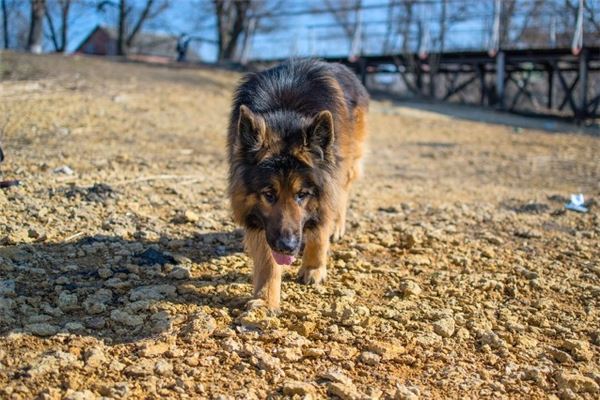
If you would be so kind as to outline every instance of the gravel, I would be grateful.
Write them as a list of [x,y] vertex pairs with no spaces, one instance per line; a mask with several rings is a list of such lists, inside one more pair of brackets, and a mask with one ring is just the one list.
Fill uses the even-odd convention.
[[[1,180],[19,179],[23,184],[0,190],[0,398],[176,398],[253,399],[291,397],[368,399],[464,398],[597,398],[599,390],[600,310],[600,208],[592,206],[587,214],[564,212],[561,199],[581,190],[590,201],[598,198],[600,141],[593,136],[548,134],[527,129],[517,135],[509,128],[409,109],[386,101],[373,101],[369,117],[370,133],[364,176],[352,190],[346,237],[332,245],[327,282],[317,288],[296,282],[297,264],[283,270],[282,311],[274,315],[259,305],[246,307],[252,297],[251,262],[243,251],[242,233],[232,223],[226,192],[225,132],[231,92],[239,74],[211,69],[172,69],[78,57],[34,56],[4,52],[2,60],[16,71],[36,70],[36,77],[0,81],[0,115],[11,115],[1,139],[6,158],[0,169]],[[73,176],[51,172],[65,164],[74,171]]]

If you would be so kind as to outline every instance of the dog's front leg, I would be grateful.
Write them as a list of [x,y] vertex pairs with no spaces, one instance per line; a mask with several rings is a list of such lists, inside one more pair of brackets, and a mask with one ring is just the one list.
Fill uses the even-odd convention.
[[320,284],[326,279],[327,271],[326,267],[327,263],[327,259],[330,243],[330,235],[332,229],[330,225],[326,225],[320,227],[315,230],[309,231],[305,233],[305,246],[302,265],[299,271],[299,280],[306,284]]
[[247,231],[245,235],[245,245],[247,250],[253,261],[253,276],[254,298],[263,300],[269,309],[274,310],[278,310],[280,303],[280,293],[282,270],[282,266],[278,265],[273,259],[271,250],[267,243],[264,231]]

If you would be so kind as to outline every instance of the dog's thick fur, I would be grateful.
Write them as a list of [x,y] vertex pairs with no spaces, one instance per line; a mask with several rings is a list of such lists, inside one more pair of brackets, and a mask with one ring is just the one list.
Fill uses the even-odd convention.
[[264,300],[270,309],[279,308],[282,265],[277,264],[275,254],[294,255],[304,246],[302,265],[299,274],[300,281],[317,284],[324,280],[330,239],[337,240],[344,234],[349,189],[351,184],[360,174],[364,140],[366,135],[366,116],[369,101],[367,92],[353,73],[341,64],[333,64],[312,60],[303,61],[292,60],[266,71],[246,76],[235,93],[228,132],[228,148],[230,165],[229,193],[235,221],[245,228],[245,246],[254,263],[253,283],[255,298]]

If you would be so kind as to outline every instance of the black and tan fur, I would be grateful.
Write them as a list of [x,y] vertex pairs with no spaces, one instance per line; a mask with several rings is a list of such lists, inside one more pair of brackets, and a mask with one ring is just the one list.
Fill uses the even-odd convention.
[[340,64],[331,64],[313,60],[303,61],[292,60],[264,72],[247,75],[235,93],[228,134],[228,148],[230,165],[229,192],[235,221],[245,228],[245,246],[254,263],[253,283],[255,297],[264,300],[271,309],[279,308],[282,266],[276,264],[272,251],[282,254],[296,255],[304,247],[299,277],[305,283],[319,284],[326,278],[326,265],[330,239],[337,240],[344,234],[349,189],[351,184],[360,174],[363,145],[366,133],[365,121],[368,108],[368,94],[352,72]]

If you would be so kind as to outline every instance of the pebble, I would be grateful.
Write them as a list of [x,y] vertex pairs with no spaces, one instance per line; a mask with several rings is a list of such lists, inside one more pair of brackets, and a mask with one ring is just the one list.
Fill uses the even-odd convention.
[[16,285],[14,280],[3,280],[1,281],[0,282],[0,297],[15,297],[16,295]]
[[144,320],[141,316],[131,314],[120,309],[116,309],[111,312],[110,316],[113,321],[118,322],[129,327],[135,327],[139,326],[143,324]]
[[66,291],[62,291],[59,296],[58,301],[58,306],[61,310],[66,312],[75,310],[79,309],[79,303],[77,294],[72,294]]
[[404,385],[398,384],[397,387],[396,391],[393,398],[395,400],[418,400],[419,398],[419,392],[417,388],[411,387],[410,388]]
[[589,361],[593,358],[594,352],[590,348],[589,342],[582,340],[576,340],[568,339],[563,342],[563,347],[568,350],[576,361]]
[[354,385],[348,385],[338,382],[330,382],[327,387],[330,395],[336,396],[343,400],[358,400],[362,398],[361,394],[357,391]]
[[575,373],[568,373],[563,371],[556,374],[555,378],[559,389],[566,389],[571,390],[576,393],[589,393],[593,394],[599,392],[599,385],[592,378]]
[[59,329],[59,327],[55,325],[48,323],[34,323],[25,326],[25,330],[35,335],[40,336],[51,336],[57,333]]
[[163,284],[161,285],[141,286],[130,291],[130,301],[134,302],[140,300],[159,300],[176,296],[176,287],[172,285]]
[[435,333],[445,338],[451,338],[455,331],[455,322],[453,318],[447,317],[448,318],[443,318],[437,321],[433,324],[433,328]]
[[359,360],[363,363],[367,365],[374,366],[380,363],[382,357],[375,353],[367,351],[361,353]]
[[405,280],[400,283],[399,289],[402,296],[406,297],[415,296],[415,297],[420,295],[422,291],[422,290],[419,285],[415,282],[411,280]]
[[87,366],[95,368],[99,367],[107,362],[107,359],[102,349],[98,347],[92,347],[84,352],[84,358]]
[[154,370],[158,375],[165,376],[171,375],[173,372],[173,365],[169,362],[168,361],[163,359],[160,359],[156,362]]
[[191,315],[188,319],[188,321],[181,331],[184,339],[189,342],[198,341],[202,341],[210,336],[214,332],[217,327],[217,324],[215,319],[209,315],[201,311],[199,311]]
[[297,395],[302,396],[310,396],[309,398],[315,395],[316,391],[313,385],[309,383],[297,381],[288,381],[283,384],[283,394],[289,396],[293,396]]

